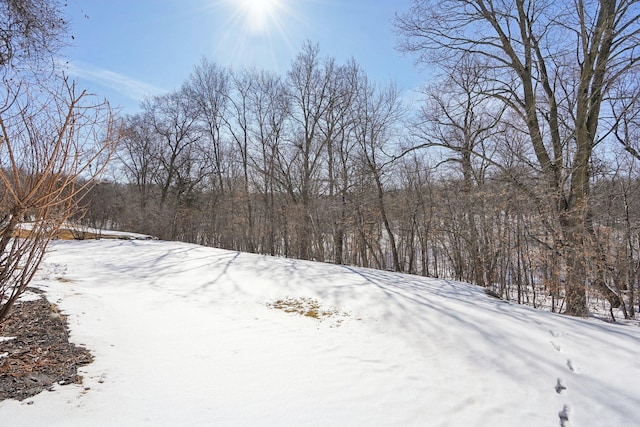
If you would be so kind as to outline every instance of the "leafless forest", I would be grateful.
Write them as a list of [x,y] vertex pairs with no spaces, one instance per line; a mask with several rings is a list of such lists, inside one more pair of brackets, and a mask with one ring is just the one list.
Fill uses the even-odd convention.
[[114,227],[221,248],[458,279],[486,287],[503,298],[572,315],[585,315],[590,304],[622,310],[624,317],[633,317],[639,305],[640,234],[638,20],[636,1],[539,2],[446,1],[436,2],[415,1],[412,9],[394,19],[401,48],[425,64],[438,64],[440,72],[409,98],[390,82],[372,82],[354,60],[340,64],[311,42],[304,45],[284,76],[256,70],[227,70],[204,58],[178,91],[146,100],[138,114],[126,117],[126,135],[120,146],[111,181],[103,181],[93,189],[84,222],[97,228]]

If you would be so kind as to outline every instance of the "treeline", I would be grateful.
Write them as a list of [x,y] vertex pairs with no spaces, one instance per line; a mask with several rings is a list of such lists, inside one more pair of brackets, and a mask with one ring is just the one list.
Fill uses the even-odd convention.
[[[468,281],[489,288],[503,298],[556,311],[564,310],[567,265],[558,218],[542,200],[550,194],[533,163],[521,122],[504,105],[481,95],[487,68],[469,62],[424,91],[420,105],[407,105],[395,85],[372,82],[354,60],[342,64],[321,55],[317,46],[305,44],[285,76],[254,70],[230,71],[204,59],[178,91],[145,100],[139,113],[125,118],[125,133],[114,167],[115,178],[93,187],[83,222],[98,228],[119,228],[164,238],[236,250],[359,266]],[[591,161],[590,221],[594,237],[583,244],[589,302],[622,309],[625,316],[631,318],[638,303],[638,275],[640,268],[640,183],[634,160],[621,149],[614,158],[611,144]]]

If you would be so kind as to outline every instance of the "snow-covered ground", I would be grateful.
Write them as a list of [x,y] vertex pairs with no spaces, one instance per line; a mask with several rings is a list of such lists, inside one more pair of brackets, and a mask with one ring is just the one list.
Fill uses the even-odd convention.
[[[96,360],[81,369],[85,384],[61,386],[21,402],[10,400],[0,402],[0,418],[13,426],[487,426],[626,426],[637,422],[640,399],[640,327],[571,318],[491,299],[476,287],[452,282],[371,270],[246,254],[174,242],[104,240],[100,241],[55,241],[34,283],[47,291],[48,298],[68,314],[72,341],[90,349]],[[278,310],[276,300],[317,301],[330,315],[318,319]]]

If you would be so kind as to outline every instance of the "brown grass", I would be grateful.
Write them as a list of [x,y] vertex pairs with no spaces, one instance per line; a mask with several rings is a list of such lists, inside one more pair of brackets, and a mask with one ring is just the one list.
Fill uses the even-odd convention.
[[342,313],[336,308],[323,308],[318,300],[304,297],[293,298],[288,297],[284,299],[279,299],[272,303],[267,304],[268,307],[275,309],[281,310],[287,313],[293,313],[319,320],[335,316],[345,316],[349,313]]
[[[53,239],[64,240],[85,240],[108,239],[117,239],[122,237],[108,234],[110,233],[100,234],[91,232],[79,231],[73,231],[67,228],[60,228],[56,233]],[[22,238],[30,238],[32,234],[31,230],[25,229],[21,229],[16,231],[16,236]]]

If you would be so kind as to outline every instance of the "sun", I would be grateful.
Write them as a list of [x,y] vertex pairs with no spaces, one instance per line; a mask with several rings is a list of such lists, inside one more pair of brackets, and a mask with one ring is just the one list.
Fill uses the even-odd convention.
[[238,12],[243,17],[245,30],[249,33],[255,35],[263,35],[271,31],[271,26],[277,23],[279,19],[279,14],[284,8],[281,0],[236,0],[238,4]]
[[302,12],[305,2],[318,0],[211,0],[207,7],[216,23],[212,34],[215,41],[215,53],[220,60],[237,67],[257,67],[261,69],[278,70],[289,60],[284,61],[284,56],[288,57],[300,46],[294,45],[294,40],[300,39],[292,36],[301,28],[306,27]]

